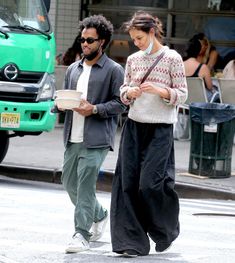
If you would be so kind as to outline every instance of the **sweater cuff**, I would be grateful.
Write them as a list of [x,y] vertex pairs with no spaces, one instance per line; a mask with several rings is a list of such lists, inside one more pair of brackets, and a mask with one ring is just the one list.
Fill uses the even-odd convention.
[[166,88],[170,96],[170,99],[164,99],[165,103],[167,103],[169,105],[174,105],[176,104],[177,96],[176,92],[172,89],[170,88]]
[[127,90],[125,90],[121,95],[121,100],[124,104],[129,105],[133,103],[134,101],[134,99],[128,99],[127,96]]

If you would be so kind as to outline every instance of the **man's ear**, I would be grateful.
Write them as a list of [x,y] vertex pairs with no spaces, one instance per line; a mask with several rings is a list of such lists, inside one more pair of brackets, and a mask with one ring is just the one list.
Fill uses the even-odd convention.
[[101,39],[101,45],[103,48],[103,46],[105,42],[104,38],[102,41]]

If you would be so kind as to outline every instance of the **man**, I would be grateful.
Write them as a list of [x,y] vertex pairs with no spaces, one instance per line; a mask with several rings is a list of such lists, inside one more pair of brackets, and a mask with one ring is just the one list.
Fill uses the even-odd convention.
[[66,73],[64,84],[64,89],[75,89],[81,92],[83,97],[79,107],[72,110],[67,110],[65,115],[64,132],[64,138],[65,150],[62,174],[62,183],[75,207],[74,219],[75,231],[70,244],[66,250],[67,253],[74,253],[83,251],[89,249],[89,242],[98,240],[102,235],[108,219],[108,214],[106,209],[102,207],[96,198],[96,183],[98,174],[101,166],[109,150],[113,150],[115,133],[117,127],[118,115],[124,111],[125,107],[121,102],[119,96],[119,89],[123,82],[124,71],[121,66],[109,58],[103,51],[109,43],[113,32],[113,25],[100,14],[85,18],[80,24],[80,30],[81,36],[78,41],[82,48],[83,58],[69,66]]

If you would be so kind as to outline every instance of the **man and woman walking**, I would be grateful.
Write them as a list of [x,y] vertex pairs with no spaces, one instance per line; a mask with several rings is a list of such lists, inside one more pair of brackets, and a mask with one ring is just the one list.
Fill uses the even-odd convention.
[[62,183],[75,207],[74,214],[74,223],[75,231],[70,243],[66,249],[66,253],[81,252],[89,249],[89,243],[100,239],[104,231],[109,216],[107,210],[98,201],[96,197],[96,182],[99,170],[109,150],[113,150],[115,133],[117,128],[118,116],[129,106],[128,117],[123,126],[117,164],[112,187],[110,217],[111,225],[111,238],[113,251],[124,256],[140,256],[149,254],[150,248],[150,237],[155,243],[155,251],[161,252],[167,249],[179,234],[179,202],[177,194],[174,189],[175,181],[175,171],[173,125],[177,118],[176,106],[186,100],[187,94],[186,80],[182,58],[175,50],[170,49],[162,44],[163,31],[161,21],[157,18],[145,12],[136,12],[128,22],[124,23],[124,30],[129,33],[130,37],[134,44],[139,50],[128,57],[125,70],[118,64],[109,58],[104,51],[111,39],[113,31],[112,23],[101,15],[95,15],[85,18],[80,24],[81,36],[79,40],[83,54],[83,58],[69,66],[65,78],[64,89],[75,89],[82,92],[82,99],[79,107],[65,111],[64,133],[65,153],[62,174]]

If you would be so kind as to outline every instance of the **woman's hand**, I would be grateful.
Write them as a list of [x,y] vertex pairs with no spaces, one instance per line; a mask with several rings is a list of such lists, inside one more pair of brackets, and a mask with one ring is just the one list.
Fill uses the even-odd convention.
[[155,86],[155,85],[149,82],[145,82],[141,84],[140,87],[141,91],[144,92],[154,94],[159,94],[159,89],[161,89]]
[[170,99],[170,95],[167,89],[165,88],[163,88],[156,86],[150,82],[145,82],[140,85],[140,88],[143,93],[144,92],[152,94],[157,94],[162,98],[166,99]]
[[135,99],[141,96],[142,92],[140,88],[141,87],[132,87],[128,88],[126,95],[127,97],[127,99]]

